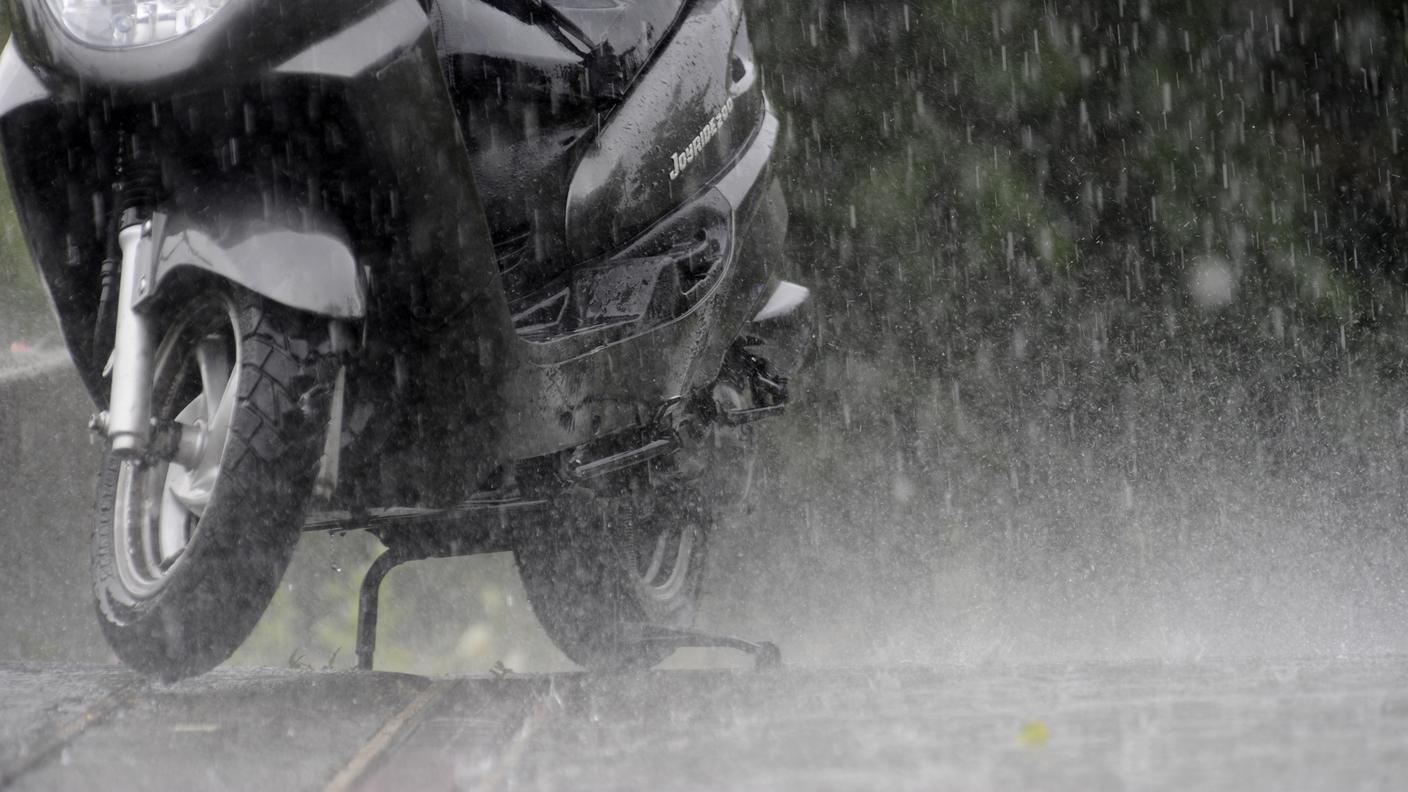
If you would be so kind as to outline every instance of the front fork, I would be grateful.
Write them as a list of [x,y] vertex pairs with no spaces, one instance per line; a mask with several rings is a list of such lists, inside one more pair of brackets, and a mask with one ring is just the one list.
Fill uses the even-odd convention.
[[151,395],[153,386],[156,334],[153,319],[135,309],[135,304],[149,286],[141,261],[142,253],[148,251],[151,243],[152,225],[150,220],[126,226],[119,231],[118,240],[121,253],[121,264],[116,316],[116,329],[111,363],[112,373],[109,409],[95,418],[94,429],[107,436],[113,454],[130,458],[142,457],[147,453],[152,437]]

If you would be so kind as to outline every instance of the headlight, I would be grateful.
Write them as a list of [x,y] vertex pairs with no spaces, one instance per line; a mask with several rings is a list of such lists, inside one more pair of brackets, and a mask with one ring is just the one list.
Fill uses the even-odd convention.
[[69,34],[86,44],[103,47],[131,47],[162,42],[182,36],[207,21],[226,5],[226,0],[47,0],[49,7]]

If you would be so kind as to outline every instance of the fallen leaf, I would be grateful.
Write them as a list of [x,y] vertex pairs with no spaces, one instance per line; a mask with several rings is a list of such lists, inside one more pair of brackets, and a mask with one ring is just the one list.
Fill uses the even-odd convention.
[[1041,720],[1029,720],[1022,723],[1018,731],[1017,740],[1022,745],[1034,746],[1046,744],[1050,738],[1050,728]]

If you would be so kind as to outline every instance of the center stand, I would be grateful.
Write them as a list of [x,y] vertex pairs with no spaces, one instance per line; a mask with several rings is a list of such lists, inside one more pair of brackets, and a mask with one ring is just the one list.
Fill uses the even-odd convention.
[[[472,500],[451,509],[377,509],[361,515],[327,514],[311,518],[304,530],[342,532],[360,529],[371,530],[388,548],[369,566],[360,586],[356,641],[357,669],[373,670],[377,640],[378,610],[381,584],[395,567],[414,561],[465,556],[512,550],[511,517],[533,517],[547,510],[547,500],[504,499],[500,500]],[[630,624],[632,641],[677,648],[726,648],[748,653],[754,660],[754,669],[776,668],[781,664],[780,649],[771,642],[752,642],[729,636],[719,636],[694,630],[670,628],[649,624]]]

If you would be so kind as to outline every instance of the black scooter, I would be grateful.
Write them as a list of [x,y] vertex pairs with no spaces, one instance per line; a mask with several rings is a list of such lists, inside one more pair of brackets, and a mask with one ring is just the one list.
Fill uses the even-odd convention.
[[364,581],[357,653],[363,667],[372,664],[378,583],[394,565],[413,559],[514,550],[536,615],[566,656],[590,668],[649,667],[682,643],[711,640],[690,632],[711,530],[737,516],[751,489],[754,422],[781,412],[811,337],[805,289],[784,280],[786,208],[768,170],[779,126],[764,97],[738,0],[7,0],[15,34],[0,58],[0,147],[23,229],[81,378],[100,409],[91,425],[109,447],[100,475],[92,546],[99,623],[115,652],[131,668],[172,679],[202,672],[225,660],[245,639],[269,603],[302,530],[371,530],[388,548]]

